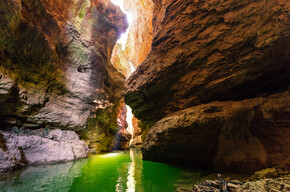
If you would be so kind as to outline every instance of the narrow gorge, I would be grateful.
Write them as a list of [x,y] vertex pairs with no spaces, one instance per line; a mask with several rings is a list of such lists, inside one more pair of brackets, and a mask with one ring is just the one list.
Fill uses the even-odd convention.
[[23,191],[27,192],[46,191],[162,192],[179,191],[290,191],[290,2],[286,0],[215,0],[62,0],[0,0],[0,191]]

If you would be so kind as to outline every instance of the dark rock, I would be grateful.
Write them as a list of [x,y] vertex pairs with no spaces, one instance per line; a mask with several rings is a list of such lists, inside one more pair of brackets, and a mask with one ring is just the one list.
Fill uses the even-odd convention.
[[[287,92],[272,95],[265,98],[258,98],[239,101],[214,102],[185,109],[172,114],[158,121],[150,130],[144,142],[142,150],[144,159],[147,160],[186,163],[190,165],[207,166],[213,166],[224,169],[247,172],[281,164],[289,165],[290,153],[289,133],[290,105],[290,94]],[[220,109],[215,112],[207,112],[214,107]]]

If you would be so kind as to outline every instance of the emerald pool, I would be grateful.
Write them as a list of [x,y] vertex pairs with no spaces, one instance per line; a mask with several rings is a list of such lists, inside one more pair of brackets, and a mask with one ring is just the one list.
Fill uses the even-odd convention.
[[86,159],[82,159],[71,162],[62,163],[51,165],[30,166],[20,171],[4,177],[0,177],[0,191],[9,192],[34,192],[38,191],[53,192],[168,192],[175,191],[179,188],[192,187],[192,184],[200,180],[202,176],[201,172],[190,171],[177,167],[161,163],[146,161],[142,160],[142,155],[140,149],[129,149],[131,150],[94,155]]

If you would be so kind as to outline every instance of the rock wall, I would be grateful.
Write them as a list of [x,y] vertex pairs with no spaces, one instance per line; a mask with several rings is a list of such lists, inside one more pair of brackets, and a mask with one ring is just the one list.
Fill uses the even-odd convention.
[[[117,120],[103,121],[104,116],[116,117],[116,109],[123,90],[125,77],[121,74],[111,65],[110,60],[112,49],[117,39],[128,26],[125,16],[120,9],[107,0],[66,0],[62,1],[54,0],[9,0],[0,2],[0,11],[2,16],[0,20],[0,105],[0,121],[1,129],[9,130],[14,126],[25,129],[48,128],[55,128],[68,129],[76,131],[83,131],[82,135],[86,136],[85,130],[97,129],[105,137],[111,138],[117,128]],[[92,127],[88,121],[97,122]],[[105,145],[112,145],[113,139]],[[109,130],[104,129],[109,124]]]
[[289,165],[289,143],[286,139],[290,137],[289,128],[289,94],[287,90],[290,82],[289,47],[290,36],[289,21],[290,3],[285,0],[234,1],[230,0],[220,1],[203,1],[171,0],[167,1],[154,1],[153,24],[153,40],[150,53],[128,80],[127,92],[124,100],[133,110],[133,114],[147,126],[152,126],[143,145],[143,151],[144,159],[150,160],[176,162],[186,162],[194,166],[204,165],[233,170],[248,171],[284,163]]
[[118,118],[117,116],[118,121],[119,129],[115,137],[116,137],[116,140],[114,145],[114,149],[117,150],[121,150],[128,149],[129,147],[129,143],[132,136],[127,130],[128,126],[128,123],[126,119],[127,117],[127,112],[126,103],[125,105],[123,98],[118,112]]
[[128,89],[125,102],[133,108],[133,112],[138,119],[148,121],[156,121],[168,114],[191,106],[218,100],[239,100],[256,96],[261,93],[272,92],[287,88],[290,82],[289,65],[289,41],[289,5],[288,1],[266,0],[253,1],[249,0],[241,2],[227,0],[223,1],[188,1],[182,0],[172,1],[155,1],[153,22],[154,34],[151,51],[143,62],[128,80]]
[[154,4],[153,4],[152,0],[124,0],[124,9],[132,15],[133,20],[129,29],[129,33],[125,48],[124,53],[128,61],[130,61],[135,67],[135,68],[141,64],[148,54],[151,48],[151,44],[153,37],[153,29],[152,24]]
[[221,102],[217,101],[206,104],[195,106],[179,111],[168,116],[157,122],[150,130],[144,142],[143,148],[144,158],[159,161],[168,161],[184,163],[201,166],[213,165],[223,169],[249,171],[280,164],[289,165],[290,143],[289,139],[290,131],[289,123],[290,107],[290,95],[288,91],[263,98],[262,97],[240,101],[231,101]]
[[125,55],[124,50],[122,50],[122,45],[117,43],[114,48],[113,51],[111,59],[112,64],[116,67],[116,69],[120,72],[127,78],[130,76],[131,72],[130,65],[128,59]]
[[140,122],[136,117],[133,117],[132,120],[133,129],[133,133],[132,140],[130,144],[130,147],[137,148],[138,146],[138,148],[142,146],[143,141],[142,140],[142,130],[139,125],[139,121]]

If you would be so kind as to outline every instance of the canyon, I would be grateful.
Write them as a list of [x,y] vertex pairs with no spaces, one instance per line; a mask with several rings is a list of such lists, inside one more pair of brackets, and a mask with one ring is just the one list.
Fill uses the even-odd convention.
[[[243,1],[227,0],[211,1],[199,0],[126,0],[119,6],[109,0],[0,0],[0,7],[0,160],[0,172],[5,173],[29,165],[48,164],[86,158],[90,154],[141,147],[144,160],[185,165],[190,167],[249,173],[269,167],[282,167],[288,171],[290,167],[290,96],[290,2],[286,0],[247,0]],[[125,43],[119,41],[124,38],[126,33]]]

